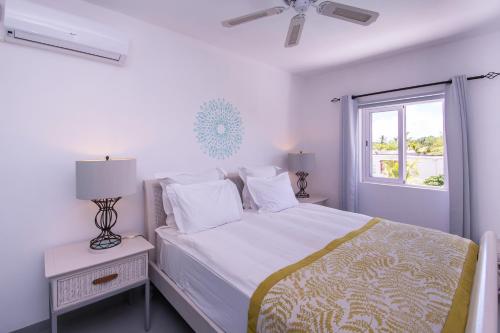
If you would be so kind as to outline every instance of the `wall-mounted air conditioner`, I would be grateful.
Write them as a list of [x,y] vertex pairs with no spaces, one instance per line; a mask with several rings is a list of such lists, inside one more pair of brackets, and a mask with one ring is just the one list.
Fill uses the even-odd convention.
[[126,36],[113,30],[106,26],[86,19],[49,8],[24,0],[7,0],[4,12],[4,24],[6,31],[6,41],[26,45],[78,55],[88,58],[119,64],[124,62],[128,52],[129,42]]

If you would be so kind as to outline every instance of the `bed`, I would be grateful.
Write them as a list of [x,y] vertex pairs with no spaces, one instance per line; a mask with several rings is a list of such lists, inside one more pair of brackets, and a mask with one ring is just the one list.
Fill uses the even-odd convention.
[[[271,273],[323,247],[333,238],[340,237],[364,225],[371,220],[371,217],[339,211],[320,206],[307,204],[274,215],[245,212],[242,222],[236,222],[188,237],[181,235],[173,229],[164,227],[166,217],[164,213],[161,198],[161,188],[157,180],[149,180],[144,182],[145,188],[145,206],[146,210],[145,227],[146,237],[157,247],[150,255],[150,269],[151,281],[196,332],[247,332],[249,306],[257,285]],[[466,332],[496,332],[497,319],[496,244],[495,234],[489,232],[482,237],[471,295]],[[259,254],[256,247],[267,253],[273,253],[265,263],[259,262]],[[253,244],[245,244],[245,238],[240,235],[247,235],[248,239],[261,240],[258,247]],[[266,241],[266,228],[276,231],[272,233],[273,241]],[[241,189],[242,185],[237,175],[229,177]],[[228,248],[234,249],[229,253],[224,252]],[[300,234],[300,241],[293,239]],[[287,228],[282,227],[286,221]],[[283,252],[285,257],[279,256]]]

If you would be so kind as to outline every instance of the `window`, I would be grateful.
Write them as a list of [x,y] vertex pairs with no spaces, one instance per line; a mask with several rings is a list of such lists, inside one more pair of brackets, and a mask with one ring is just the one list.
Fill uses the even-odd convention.
[[363,180],[368,182],[387,183],[434,188],[444,188],[446,184],[444,127],[443,115],[444,101],[442,94],[429,97],[415,98],[405,102],[386,103],[382,106],[366,106],[360,108],[362,123]]

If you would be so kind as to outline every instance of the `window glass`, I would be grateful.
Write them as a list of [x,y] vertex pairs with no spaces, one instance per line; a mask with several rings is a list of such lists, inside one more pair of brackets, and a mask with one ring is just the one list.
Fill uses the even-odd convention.
[[382,112],[371,112],[371,177],[388,178],[399,178],[399,170],[398,135],[398,111],[386,111]]
[[444,158],[443,115],[443,100],[415,103],[406,105],[406,167],[407,171],[405,180],[407,184],[433,186],[441,187],[445,185]]
[[429,97],[415,98],[411,101],[364,108],[360,110],[362,116],[363,154],[362,173],[364,181],[434,188],[446,188],[447,173],[445,160],[444,113],[444,98],[435,95]]

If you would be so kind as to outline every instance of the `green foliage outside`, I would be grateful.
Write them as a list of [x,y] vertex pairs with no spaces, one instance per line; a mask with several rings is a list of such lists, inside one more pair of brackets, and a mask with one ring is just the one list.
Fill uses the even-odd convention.
[[440,175],[436,176],[431,176],[425,179],[424,182],[425,185],[434,186],[444,186],[444,175]]
[[[418,154],[433,156],[439,156],[443,155],[444,147],[443,137],[441,136],[437,137],[433,136],[420,137],[422,138],[415,139],[408,137],[406,141],[408,149],[413,151]],[[373,142],[372,145],[373,149],[377,151],[398,151],[398,142],[397,138],[388,139],[388,138],[382,135],[377,142]]]
[[417,139],[407,138],[407,144],[408,148],[414,151],[418,154],[422,154],[432,156],[443,156],[444,146],[443,137],[441,136],[437,137],[433,136],[427,136]]
[[382,162],[381,160],[383,172],[387,178],[399,178],[399,165],[398,161],[392,160],[383,160]]
[[[390,178],[399,178],[399,162],[394,160],[384,160],[380,162],[384,165],[383,166],[384,174]],[[417,161],[416,161],[406,163],[406,170],[405,181],[410,181],[413,177],[417,177],[419,174],[417,165]]]
[[393,151],[398,150],[398,142],[397,138],[389,139],[389,140],[383,135],[379,138],[379,142],[373,142],[371,147],[375,150],[382,151]]
[[[399,178],[399,162],[394,160],[385,160],[380,162],[383,164],[383,172],[387,178]],[[417,164],[417,160],[407,163],[406,168],[405,182],[410,183],[412,179],[414,179],[419,176],[418,168]],[[436,176],[431,176],[427,178],[422,183],[429,186],[435,186],[437,187],[444,186],[445,181],[444,179],[444,175],[440,175]]]
[[[443,136],[428,136],[415,139],[408,136],[408,132],[406,142],[408,151],[413,152],[418,155],[433,156],[444,156],[444,145]],[[374,151],[383,152],[398,152],[398,138],[392,138],[390,139],[382,135],[377,142],[372,142],[372,147]],[[418,180],[419,172],[416,158],[413,161],[407,160],[405,179],[406,183],[422,184],[422,180]],[[399,178],[399,163],[395,160],[381,160],[383,172],[386,177],[393,178]],[[437,176],[431,176],[423,180],[423,184],[430,186],[444,186],[444,175],[439,175]]]

